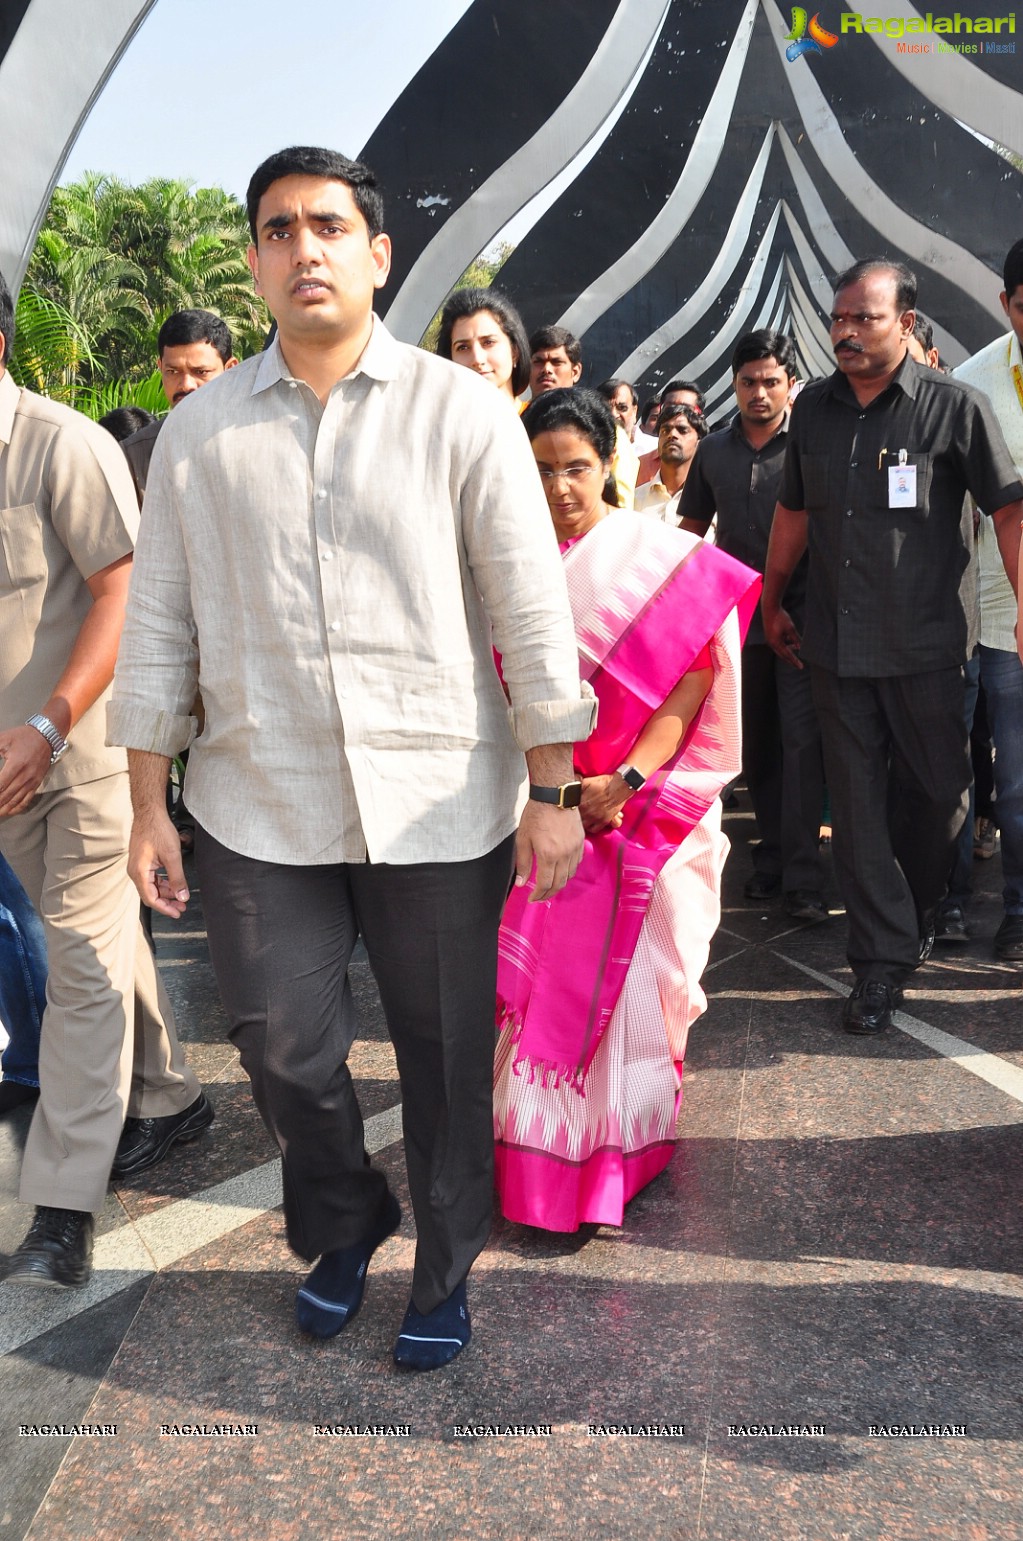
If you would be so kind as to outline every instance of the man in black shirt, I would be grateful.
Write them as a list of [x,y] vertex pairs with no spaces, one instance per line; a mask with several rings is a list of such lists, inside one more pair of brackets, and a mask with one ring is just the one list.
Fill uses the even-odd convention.
[[[759,607],[750,625],[742,657],[743,767],[761,839],[753,854],[754,872],[744,887],[748,900],[763,901],[782,891],[788,916],[805,922],[827,919],[819,843],[824,781],[820,736],[807,673],[786,666],[766,642]],[[789,399],[795,378],[795,352],[790,338],[774,330],[759,330],[740,338],[732,356],[733,385],[740,410],[727,429],[707,436],[698,448],[683,491],[681,528],[704,537],[717,513],[717,545],[726,552],[763,573],[788,436]],[[784,595],[789,612],[802,626],[808,561],[803,555]]]
[[[994,414],[982,393],[917,364],[906,352],[915,322],[916,276],[900,263],[872,258],[837,278],[830,334],[839,370],[804,389],[793,408],[780,497],[772,528],[762,605],[765,635],[778,654],[797,667],[809,662],[833,812],[835,861],[849,916],[848,958],[857,980],[842,1017],[852,1033],[879,1033],[889,1027],[905,978],[925,956],[967,803],[969,772],[961,677],[967,642],[967,586],[973,581],[972,522],[963,505],[968,490],[993,519],[1003,561],[1015,587],[1019,553],[1023,490]],[[809,542],[810,559],[804,637],[781,604],[788,581]]]

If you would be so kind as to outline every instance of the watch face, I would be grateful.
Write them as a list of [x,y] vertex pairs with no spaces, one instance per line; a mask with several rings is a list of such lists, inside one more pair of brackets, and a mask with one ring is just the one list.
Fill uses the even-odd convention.
[[561,790],[561,807],[566,808],[577,808],[581,805],[582,795],[582,782],[573,782],[564,784]]

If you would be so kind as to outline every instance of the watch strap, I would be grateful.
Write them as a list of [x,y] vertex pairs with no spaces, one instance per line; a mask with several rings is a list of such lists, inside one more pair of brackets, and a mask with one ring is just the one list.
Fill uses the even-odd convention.
[[551,804],[563,808],[577,808],[581,805],[582,789],[582,782],[577,780],[554,787],[546,787],[529,783],[529,796],[530,800]]
[[70,746],[50,719],[41,713],[37,713],[28,718],[25,725],[30,726],[40,733],[48,743],[51,749],[50,765],[53,765],[66,754]]

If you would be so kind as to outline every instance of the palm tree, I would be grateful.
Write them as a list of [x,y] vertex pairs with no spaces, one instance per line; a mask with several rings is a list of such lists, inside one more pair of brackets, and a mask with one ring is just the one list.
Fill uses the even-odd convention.
[[12,356],[12,372],[21,382],[96,415],[127,400],[146,405],[156,390],[153,374],[157,334],[164,319],[178,308],[201,307],[219,314],[231,328],[240,357],[260,349],[269,323],[263,304],[254,293],[245,257],[248,234],[244,209],[231,195],[218,188],[194,189],[187,181],[155,178],[135,187],[96,172],[56,190],[17,304],[19,337]]

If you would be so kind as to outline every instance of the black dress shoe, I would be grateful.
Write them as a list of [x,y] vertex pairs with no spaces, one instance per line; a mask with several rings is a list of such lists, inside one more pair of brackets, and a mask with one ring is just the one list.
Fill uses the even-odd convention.
[[970,940],[963,909],[958,903],[946,903],[940,910],[936,919],[934,936],[936,942],[945,945],[966,943]]
[[781,875],[773,874],[755,873],[744,885],[744,895],[747,900],[758,902],[766,901],[777,896],[781,889]]
[[27,1103],[34,1103],[39,1097],[39,1088],[22,1083],[4,1080],[0,1084],[0,1117],[14,1109]]
[[936,914],[922,920],[920,934],[917,966],[921,966],[929,960],[933,952],[936,938],[937,917]]
[[883,1033],[891,1026],[893,1011],[901,1007],[903,998],[901,989],[873,980],[859,980],[844,1005],[842,1016],[843,1026],[848,1033],[859,1035],[875,1035]]
[[53,1287],[82,1288],[91,1277],[94,1221],[91,1213],[41,1206],[36,1209],[33,1222],[25,1238],[12,1257],[7,1282]]
[[182,1113],[154,1118],[127,1118],[111,1168],[111,1177],[117,1179],[143,1171],[164,1159],[174,1143],[189,1143],[214,1121],[215,1109],[203,1092],[199,1097]]
[[1023,916],[1015,916],[1005,915],[994,938],[994,949],[995,957],[1002,961],[1023,962]]
[[791,919],[813,923],[825,921],[829,918],[829,912],[820,894],[814,891],[796,889],[786,893],[784,897],[785,914]]

